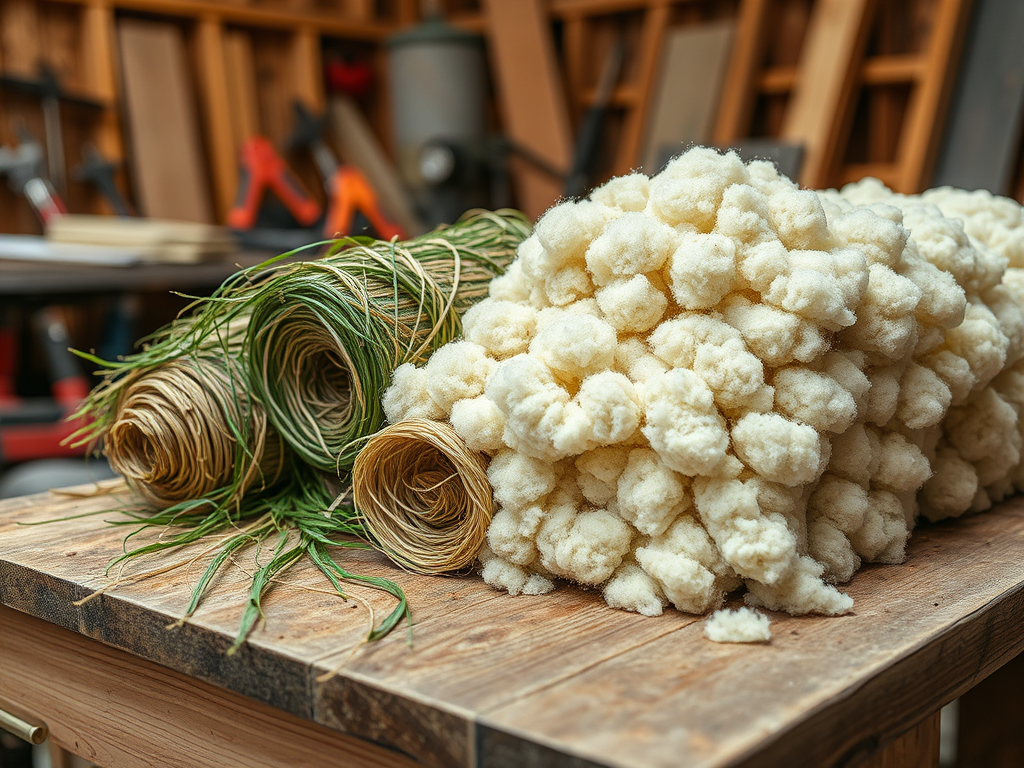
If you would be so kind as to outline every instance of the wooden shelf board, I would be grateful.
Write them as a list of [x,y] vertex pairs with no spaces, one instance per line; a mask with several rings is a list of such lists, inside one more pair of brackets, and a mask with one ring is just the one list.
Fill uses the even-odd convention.
[[[923,58],[916,55],[888,55],[872,57],[866,60],[860,74],[860,82],[864,85],[870,86],[912,83],[919,79],[923,71]],[[766,95],[779,95],[791,92],[795,83],[797,67],[780,65],[766,68],[759,77],[758,86],[759,92]]]
[[550,14],[557,18],[609,15],[613,14],[647,9],[653,5],[667,5],[696,2],[699,0],[662,0],[656,3],[649,0],[551,0],[549,7]]
[[[393,31],[392,25],[375,22],[349,20],[333,14],[278,8],[257,7],[230,3],[215,3],[208,0],[114,0],[111,4],[118,9],[142,11],[171,16],[204,19],[218,19],[226,23],[272,28],[287,31],[306,28],[318,30],[322,34],[368,41],[380,41]],[[95,0],[55,0],[63,3],[77,5],[89,5]]]

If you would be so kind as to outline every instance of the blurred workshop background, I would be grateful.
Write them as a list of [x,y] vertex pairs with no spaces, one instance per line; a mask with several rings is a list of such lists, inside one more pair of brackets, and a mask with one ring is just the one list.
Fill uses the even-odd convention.
[[904,193],[944,184],[1024,198],[1020,111],[1024,100],[1024,3],[1015,0],[461,0],[0,0],[0,171],[6,182],[0,190],[0,497],[108,475],[103,459],[82,463],[87,447],[67,441],[78,425],[67,418],[91,384],[91,361],[67,352],[69,346],[113,360],[244,264],[341,234],[368,234],[387,239],[418,234],[471,208],[516,206],[535,218],[560,197],[580,195],[611,177],[638,169],[652,174],[691,142],[738,149],[744,157],[767,157],[806,187],[832,187],[869,175]]

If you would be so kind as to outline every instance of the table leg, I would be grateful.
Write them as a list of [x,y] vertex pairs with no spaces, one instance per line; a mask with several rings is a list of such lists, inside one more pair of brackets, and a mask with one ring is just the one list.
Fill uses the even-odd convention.
[[939,762],[940,713],[936,711],[913,729],[878,752],[864,764],[862,768],[938,768]]
[[1009,662],[962,696],[959,703],[958,754],[957,768],[1015,768],[1024,765],[1024,698],[1020,695],[1024,685],[1024,654]]

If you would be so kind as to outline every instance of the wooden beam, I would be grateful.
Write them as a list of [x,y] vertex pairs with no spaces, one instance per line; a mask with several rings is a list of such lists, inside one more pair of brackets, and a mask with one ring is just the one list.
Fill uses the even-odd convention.
[[[215,10],[225,23],[235,23],[277,30],[292,30],[303,27],[314,28],[325,34],[356,40],[379,41],[391,34],[392,26],[382,23],[351,20],[335,12],[289,8],[284,3],[274,7],[268,5],[222,2],[216,4]],[[208,0],[116,0],[116,7],[126,9],[186,19],[200,18],[210,13],[214,4]],[[75,5],[86,5],[94,0],[54,0],[60,3]]]
[[299,99],[315,113],[322,113],[325,108],[325,99],[323,83],[323,67],[320,46],[320,35],[314,27],[305,27],[295,33],[291,42],[292,79],[294,98]]
[[209,16],[200,20],[197,29],[197,43],[199,87],[205,121],[206,144],[212,178],[217,221],[224,221],[234,202],[238,185],[239,170],[238,161],[238,146],[235,141],[232,111],[232,96],[228,81],[224,39],[224,30],[219,18]]
[[[484,0],[489,55],[506,133],[510,139],[543,158],[553,166],[568,171],[572,155],[572,144],[567,106],[556,62],[548,19],[542,0]],[[559,198],[563,188],[562,182],[513,157],[509,164],[514,181],[519,206],[529,217],[538,217]]]
[[936,712],[926,718],[917,726],[886,746],[879,752],[862,764],[862,768],[939,768],[940,727],[940,711]]
[[1020,694],[1024,686],[1024,654],[1006,664],[961,697],[958,706],[957,768],[997,768],[1024,765],[1024,699]]
[[771,0],[742,0],[738,13],[736,34],[721,94],[713,136],[714,143],[722,147],[749,135],[754,107],[759,68],[763,64],[767,42],[764,31]]
[[258,100],[256,90],[256,78],[251,39],[247,32],[239,30],[225,30],[223,42],[230,107],[236,151],[245,140],[260,133]]
[[899,178],[895,187],[896,191],[907,193],[920,192],[928,184],[941,136],[940,126],[943,120],[951,91],[964,33],[965,21],[971,0],[940,0],[934,15],[923,67],[927,75],[913,91],[906,115],[897,155],[900,160]]
[[654,0],[645,12],[641,34],[635,80],[633,84],[636,94],[636,103],[626,114],[613,171],[615,175],[627,174],[641,163],[640,155],[658,68],[661,61],[663,42],[669,20],[671,8],[669,2]]
[[[90,95],[108,106],[98,115],[93,142],[104,158],[115,163],[122,163],[124,159],[124,144],[119,116],[115,106],[120,98],[118,76],[117,47],[115,43],[115,17],[113,7],[105,0],[98,0],[83,8],[81,37],[83,74],[85,87]],[[126,175],[123,169],[117,173],[117,180],[122,196],[126,198]],[[100,199],[101,211],[111,214],[112,208],[107,200]]]
[[838,153],[852,118],[851,101],[864,53],[875,0],[818,0],[814,7],[798,67],[798,75],[781,130],[781,139],[805,145],[805,153],[800,182],[807,187],[828,186],[839,161]]

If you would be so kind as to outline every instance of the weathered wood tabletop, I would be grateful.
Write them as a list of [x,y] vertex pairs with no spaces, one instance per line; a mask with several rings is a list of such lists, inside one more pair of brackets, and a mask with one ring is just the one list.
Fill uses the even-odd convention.
[[[902,566],[867,567],[847,587],[856,602],[853,614],[837,618],[771,616],[773,639],[768,645],[719,645],[703,639],[701,618],[673,612],[651,619],[607,608],[598,594],[564,586],[547,597],[513,597],[495,592],[477,578],[420,577],[397,571],[372,552],[341,553],[355,571],[390,576],[405,587],[415,620],[411,646],[403,629],[374,644],[364,644],[370,604],[380,618],[391,606],[386,596],[354,586],[348,602],[330,593],[318,572],[301,564],[287,573],[265,600],[266,618],[239,653],[225,656],[245,605],[248,564],[242,556],[190,622],[177,629],[166,628],[183,612],[200,567],[180,567],[141,581],[128,581],[83,603],[78,602],[110,582],[104,565],[120,551],[123,532],[104,523],[110,514],[39,526],[21,525],[118,506],[113,496],[78,498],[53,492],[0,503],[0,658],[21,656],[22,666],[0,664],[0,694],[37,707],[78,691],[79,677],[107,669],[95,707],[109,723],[102,734],[95,713],[54,715],[53,737],[107,765],[304,764],[334,765],[527,766],[710,766],[851,765],[891,741],[1024,650],[1024,500],[1013,500],[986,514],[918,529]],[[284,753],[243,757],[246,739],[278,718],[296,735]],[[197,722],[178,711],[197,690],[202,701],[228,696],[225,714]],[[142,671],[149,686],[138,693],[117,688],[118,669]],[[340,733],[355,756],[339,762],[328,753],[327,735]],[[197,757],[202,740],[238,741],[226,758],[213,746]],[[144,745],[115,736],[117,729],[146,732]],[[156,557],[125,573],[171,562]]]

